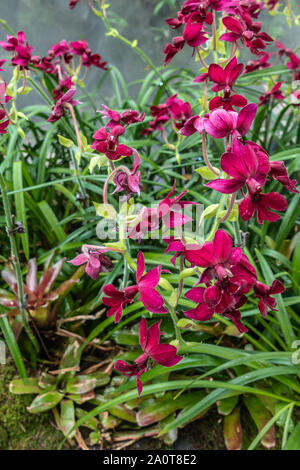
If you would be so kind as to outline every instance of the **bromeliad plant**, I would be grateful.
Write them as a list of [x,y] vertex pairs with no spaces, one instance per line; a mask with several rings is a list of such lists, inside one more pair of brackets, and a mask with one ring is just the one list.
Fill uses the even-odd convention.
[[[170,444],[173,431],[206,413],[215,403],[224,418],[225,443],[229,449],[241,448],[240,406],[248,410],[260,432],[249,447],[254,449],[260,440],[267,447],[275,447],[275,424],[282,428],[282,449],[299,445],[299,426],[294,426],[293,413],[299,406],[299,368],[291,353],[300,330],[297,305],[300,293],[298,220],[300,212],[298,182],[290,176],[298,171],[299,132],[297,128],[299,60],[295,52],[277,41],[277,58],[287,64],[273,66],[267,49],[274,41],[257,20],[264,8],[278,11],[278,2],[186,0],[175,17],[165,20],[170,29],[182,32],[164,47],[166,71],[156,67],[135,42],[128,41],[111,25],[109,8],[103,1],[86,1],[91,9],[104,22],[109,35],[126,43],[152,68],[141,89],[137,104],[131,100],[119,72],[90,51],[87,40],[71,42],[63,40],[52,46],[45,57],[36,57],[23,32],[10,33],[0,46],[9,53],[14,72],[10,83],[1,85],[3,152],[7,145],[7,154],[0,165],[1,188],[11,252],[1,260],[13,265],[14,271],[3,270],[3,279],[10,285],[15,297],[2,290],[0,303],[5,306],[1,326],[5,338],[14,338],[8,318],[15,317],[22,322],[37,357],[40,341],[46,351],[43,328],[51,326],[60,335],[75,337],[81,344],[79,358],[83,361],[85,348],[97,348],[97,352],[118,349],[113,361],[116,374],[102,396],[93,392],[98,383],[65,368],[45,391],[37,378],[32,383],[39,394],[28,411],[54,408],[56,421],[67,437],[73,437],[78,426],[86,426],[93,431],[90,441],[104,443],[103,429],[121,428],[111,439],[130,443],[145,435],[163,436]],[[101,68],[111,75],[118,102],[103,104],[98,114],[85,111],[77,99],[78,85],[83,87],[90,67]],[[51,252],[66,254],[81,247],[81,254],[60,259],[37,280],[37,263],[31,258],[24,286],[19,255],[28,259],[41,232],[45,240],[38,253],[40,263]],[[198,77],[187,71],[181,76],[169,64],[183,48],[189,48],[202,68]],[[30,83],[48,104],[38,109],[17,110],[17,96],[30,92]],[[94,409],[74,411],[69,380],[80,383]],[[34,133],[36,145],[24,142],[16,160],[11,147],[30,130]],[[10,349],[21,373],[26,374],[17,343],[10,339]],[[240,58],[240,48],[255,56],[245,67]],[[31,123],[26,114],[35,113],[42,119],[42,126]],[[17,223],[11,213],[9,195],[14,195]],[[62,284],[51,290],[60,270],[64,270]],[[12,391],[29,389],[24,381],[13,384]],[[122,419],[133,424],[130,431],[122,430]],[[251,84],[267,85],[265,90],[252,89]],[[37,341],[32,326],[41,328]],[[138,428],[160,422],[144,432]],[[93,327],[85,325],[87,320],[98,321]],[[72,276],[72,265],[81,267]],[[80,279],[84,270],[91,279]],[[44,133],[45,120],[52,126]],[[61,417],[55,407],[61,401]],[[36,229],[30,218],[40,221]],[[87,391],[85,381],[94,385]],[[82,100],[96,97],[83,94]],[[60,324],[71,326],[61,331]],[[199,204],[204,206],[199,217]],[[71,10],[78,2],[72,1]]]

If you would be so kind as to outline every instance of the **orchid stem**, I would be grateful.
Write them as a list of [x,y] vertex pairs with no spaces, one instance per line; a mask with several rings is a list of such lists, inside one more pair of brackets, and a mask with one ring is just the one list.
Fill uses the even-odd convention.
[[233,223],[233,226],[235,234],[235,245],[238,246],[242,246],[242,240],[241,233],[240,229],[239,220],[238,220]]
[[69,103],[65,103],[66,106],[69,110],[71,114],[74,125],[78,146],[81,152],[85,151],[84,150],[84,148],[80,134],[76,118],[73,106]]
[[110,204],[108,203],[107,194],[108,184],[111,178],[119,171],[123,171],[128,175],[130,175],[130,173],[127,167],[120,165],[122,166],[116,167],[118,168],[113,168],[113,170],[109,175],[105,182],[103,190],[103,201],[105,205],[106,205]]
[[[156,74],[161,80],[163,85],[165,85],[168,87],[163,76],[150,59],[144,52],[143,50],[138,47],[136,42],[130,41],[123,36],[114,28],[113,29],[111,25],[107,18],[103,2],[101,0],[97,0],[100,9],[101,17],[108,31],[108,34],[120,40],[135,50],[140,56]],[[94,13],[94,8],[92,10]]]
[[196,47],[197,54],[200,62],[205,69],[208,69],[208,65],[207,65],[202,57],[198,47]]
[[8,236],[10,241],[11,253],[12,262],[14,267],[16,277],[18,294],[18,301],[23,323],[24,328],[36,351],[39,351],[39,345],[29,325],[26,310],[25,303],[26,303],[23,289],[23,285],[21,268],[19,258],[14,230],[14,225],[9,203],[6,186],[4,179],[2,174],[0,172],[0,183],[2,195],[4,209]]
[[231,195],[231,196],[228,208],[226,214],[221,218],[219,222],[222,223],[226,221],[230,216],[234,206],[236,198],[237,193],[236,192]]
[[175,311],[171,305],[165,300],[165,303],[170,313],[174,326],[176,339],[179,343],[180,345],[183,341],[183,340],[181,336],[181,333],[177,325],[178,320],[176,315]]
[[202,133],[202,147],[204,160],[207,166],[215,175],[219,176],[220,174],[219,170],[215,169],[211,164],[208,157],[207,153],[206,144],[206,135],[204,130]]
[[213,35],[213,50],[216,51],[216,22],[215,11],[213,11],[213,21],[212,25]]

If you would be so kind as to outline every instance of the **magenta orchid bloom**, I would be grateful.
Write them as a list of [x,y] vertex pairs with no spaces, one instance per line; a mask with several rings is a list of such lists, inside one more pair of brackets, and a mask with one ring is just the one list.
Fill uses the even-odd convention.
[[256,60],[249,61],[245,68],[245,74],[248,73],[252,72],[256,70],[259,70],[270,67],[272,64],[269,62],[268,62],[270,58],[272,55],[272,53],[268,53],[270,54],[264,54],[263,56]]
[[5,111],[4,110],[0,110],[0,134],[7,134],[7,128],[10,122],[10,120],[8,119],[4,121],[2,121],[7,115]]
[[242,333],[249,331],[241,322],[241,314],[239,309],[247,300],[246,296],[242,295],[242,296],[235,295],[228,290],[228,286],[226,286],[227,291],[221,287],[216,285],[216,284],[207,288],[196,287],[187,292],[185,297],[199,304],[196,308],[183,312],[187,317],[197,321],[206,321],[211,319],[214,313],[217,313],[226,317],[233,321],[239,332]]
[[26,42],[26,37],[24,32],[19,30],[16,36],[8,35],[7,36],[7,42],[1,41],[0,42],[0,47],[1,47],[5,50],[10,52],[12,51],[16,51],[16,47],[24,45]]
[[251,20],[249,26],[242,18],[238,19],[231,16],[227,16],[222,19],[223,24],[230,32],[222,35],[219,39],[228,42],[235,42],[241,40],[245,46],[250,48],[251,52],[257,55],[262,55],[261,49],[266,49],[266,42],[272,42],[273,40],[267,33],[263,32],[259,32],[261,26],[260,23],[253,23]]
[[297,57],[296,54],[293,53],[289,55],[290,61],[286,63],[286,66],[295,73],[293,75],[294,80],[300,80],[300,57]]
[[140,378],[143,373],[147,372],[149,359],[156,363],[165,367],[170,367],[175,365],[182,360],[183,357],[176,354],[177,350],[174,346],[167,344],[159,344],[161,332],[160,331],[160,327],[161,321],[148,328],[146,320],[142,318],[140,323],[139,334],[139,340],[143,353],[143,354],[136,359],[133,365],[131,365],[121,360],[117,360],[115,364],[115,369],[126,376],[136,376],[138,394],[141,395],[143,387]]
[[232,95],[225,93],[223,97],[217,96],[213,98],[209,101],[209,110],[211,111],[213,110],[221,107],[227,111],[234,111],[234,110],[233,106],[242,108],[243,107],[247,105],[247,99],[241,95],[236,94]]
[[108,132],[105,127],[101,128],[93,134],[94,141],[90,147],[100,153],[105,154],[107,158],[113,161],[118,160],[122,157],[131,156],[133,152],[133,149],[123,144],[119,144],[119,137],[125,132],[125,128],[120,125],[114,127]]
[[74,90],[75,85],[71,76],[59,80],[59,85],[55,88],[53,89],[52,94],[55,100],[61,99],[63,95],[69,90],[73,88]]
[[285,211],[287,208],[287,202],[285,198],[280,194],[276,192],[264,193],[256,192],[258,193],[249,193],[239,205],[239,214],[243,221],[247,221],[251,219],[256,211],[257,213],[257,220],[259,224],[262,224],[264,220],[271,222],[274,222],[280,219],[280,215],[273,212],[268,209],[272,209],[278,211]]
[[186,253],[186,259],[194,265],[205,268],[200,278],[200,283],[207,283],[216,276],[219,280],[224,280],[232,275],[231,268],[237,264],[240,261],[242,254],[241,248],[237,247],[233,249],[233,243],[231,238],[228,233],[222,230],[217,230],[213,241],[205,242],[199,249],[189,250]]
[[101,55],[96,53],[94,54],[93,55],[90,51],[89,53],[83,53],[82,56],[82,65],[86,67],[90,67],[93,66],[101,69],[106,71],[108,70],[107,63],[106,61],[102,61]]
[[140,113],[135,110],[125,110],[124,112],[120,113],[109,108],[106,105],[102,104],[103,110],[97,111],[105,117],[109,119],[109,121],[106,125],[107,128],[111,129],[117,126],[127,126],[136,123],[142,122],[145,117],[145,113],[138,114]]
[[299,193],[299,192],[296,187],[297,181],[296,179],[291,180],[289,177],[287,170],[283,161],[271,161],[270,164],[270,169],[269,176],[275,180],[279,182],[288,190],[295,193]]
[[129,173],[122,170],[118,171],[114,176],[113,180],[116,185],[116,187],[113,194],[120,192],[125,191],[127,197],[129,198],[133,195],[137,194],[140,195],[141,185],[141,174],[139,170],[140,165],[141,161],[140,157],[137,151],[133,148],[134,155],[134,159],[132,171]]
[[232,145],[232,152],[226,152],[221,157],[221,169],[233,178],[229,179],[216,179],[208,183],[207,186],[219,192],[226,194],[231,194],[239,190],[246,184],[249,190],[253,193],[260,191],[266,180],[266,176],[270,169],[269,160],[268,155],[262,152],[256,154],[250,142],[247,142],[245,146],[235,138]]
[[66,104],[70,104],[72,106],[79,104],[79,101],[75,100],[72,99],[76,92],[76,88],[70,88],[56,103],[53,107],[50,115],[48,119],[46,120],[49,122],[55,122],[65,115],[68,108],[67,108]]
[[118,323],[122,316],[123,307],[133,302],[135,297],[138,292],[138,286],[136,285],[126,287],[121,291],[117,290],[111,283],[103,287],[103,292],[107,297],[102,298],[103,304],[111,308],[107,312],[108,317],[115,315],[114,323]]
[[96,280],[101,272],[111,271],[113,267],[111,260],[104,254],[109,250],[105,247],[98,248],[88,248],[84,253],[80,254],[73,259],[68,262],[75,266],[79,266],[83,264],[86,264],[85,272],[94,280]]
[[257,109],[257,105],[253,103],[249,103],[241,109],[239,113],[232,111],[227,111],[223,109],[218,109],[214,110],[206,117],[205,117],[203,122],[205,131],[211,136],[215,138],[223,138],[231,135],[235,138],[240,137],[248,133],[256,114]]
[[2,72],[5,70],[2,68],[3,66],[8,60],[4,59],[0,59],[0,72]]
[[145,261],[143,253],[140,251],[137,258],[137,264],[136,279],[139,293],[139,297],[141,301],[149,312],[156,313],[164,314],[169,312],[163,307],[164,300],[160,293],[154,289],[158,284],[160,279],[161,269],[161,265],[154,268],[144,275],[145,267]]
[[176,180],[175,180],[172,188],[168,195],[160,202],[157,208],[158,217],[162,220],[162,222],[167,229],[179,227],[193,220],[181,212],[183,208],[188,205],[192,205],[196,204],[195,202],[185,201],[181,201],[182,197],[189,191],[184,191],[179,195],[173,198],[172,197],[175,191],[176,185]]
[[274,280],[271,286],[268,286],[258,281],[257,280],[254,286],[254,297],[260,298],[259,299],[258,307],[262,316],[265,317],[268,312],[268,306],[272,311],[276,311],[276,299],[272,298],[271,295],[279,294],[285,291],[283,284],[279,280]]
[[5,82],[1,82],[0,85],[0,104],[3,105],[4,105],[11,100],[12,100],[12,97],[6,94],[6,90],[7,86]]
[[238,77],[242,74],[243,70],[243,64],[238,64],[235,56],[226,66],[224,69],[218,64],[211,64],[208,70],[208,74],[211,81],[216,82],[211,89],[215,92],[220,91],[224,89],[228,91],[232,90],[233,86],[235,83]]
[[282,85],[285,82],[279,82],[275,84],[270,91],[266,91],[265,94],[260,96],[259,99],[259,106],[261,106],[266,103],[272,98],[276,100],[280,100],[285,99],[285,97],[280,89]]

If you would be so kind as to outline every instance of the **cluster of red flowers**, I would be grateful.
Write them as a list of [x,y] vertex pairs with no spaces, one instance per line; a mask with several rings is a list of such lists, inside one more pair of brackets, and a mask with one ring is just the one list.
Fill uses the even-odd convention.
[[192,115],[192,110],[191,106],[189,102],[184,102],[176,96],[178,95],[176,94],[172,96],[164,103],[159,104],[158,106],[154,105],[150,107],[151,114],[154,118],[154,120],[149,122],[149,126],[142,131],[142,134],[146,135],[150,134],[156,130],[162,131],[164,127],[163,126],[169,122],[172,121],[177,129],[181,129],[185,123]]
[[164,50],[165,58],[165,65],[167,65],[180,50],[182,50],[185,44],[191,47],[196,48],[201,47],[209,38],[209,34],[207,25],[215,29],[215,11],[221,11],[228,15],[222,19],[224,25],[229,32],[222,35],[219,39],[224,41],[238,44],[239,42],[250,49],[250,51],[256,55],[262,55],[267,43],[273,40],[267,33],[261,31],[261,23],[255,20],[264,8],[264,3],[253,0],[242,1],[238,0],[186,0],[181,9],[177,13],[177,17],[167,19],[166,22],[172,29],[176,29],[184,25],[183,35],[173,38],[172,43],[167,44]]
[[185,260],[190,262],[192,266],[197,266],[204,269],[197,284],[204,284],[206,287],[194,287],[186,293],[186,297],[198,304],[196,308],[186,311],[185,315],[192,319],[201,321],[210,320],[215,312],[232,320],[241,333],[248,331],[241,322],[241,314],[239,309],[244,305],[247,300],[246,295],[253,289],[255,297],[259,298],[259,310],[264,317],[267,313],[268,307],[274,310],[277,302],[270,296],[284,291],[284,286],[277,280],[269,287],[258,281],[256,271],[240,247],[234,247],[231,237],[224,230],[218,230],[215,235],[214,240],[210,242],[205,242],[202,246],[190,248],[178,245],[181,240],[165,240],[168,244],[167,252],[176,251],[176,255],[183,254]]

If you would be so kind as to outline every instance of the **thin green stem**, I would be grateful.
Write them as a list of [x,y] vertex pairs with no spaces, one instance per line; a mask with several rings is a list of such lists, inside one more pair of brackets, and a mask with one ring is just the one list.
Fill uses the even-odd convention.
[[183,339],[182,339],[180,330],[177,325],[178,321],[178,319],[174,309],[165,299],[165,303],[168,309],[174,325],[176,340],[181,344],[183,343]]
[[242,240],[240,228],[239,221],[238,219],[237,221],[233,222],[233,226],[235,235],[235,245],[238,246],[242,246]]
[[18,253],[16,240],[15,235],[13,230],[14,228],[13,220],[8,199],[6,185],[2,174],[0,174],[0,183],[1,189],[6,222],[8,235],[10,240],[11,254],[12,261],[16,277],[18,293],[18,300],[24,328],[34,347],[38,352],[39,348],[38,343],[29,325],[27,317],[23,287],[22,275],[20,263]]
[[[138,55],[143,59],[156,74],[161,80],[163,84],[165,84],[165,80],[163,76],[153,63],[149,57],[145,54],[143,50],[138,47],[136,41],[130,41],[120,34],[116,29],[112,27],[107,17],[104,12],[103,4],[101,0],[97,0],[100,9],[101,17],[108,31],[108,35],[110,35],[120,40],[135,50]],[[94,13],[94,8],[92,10]]]

